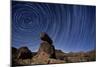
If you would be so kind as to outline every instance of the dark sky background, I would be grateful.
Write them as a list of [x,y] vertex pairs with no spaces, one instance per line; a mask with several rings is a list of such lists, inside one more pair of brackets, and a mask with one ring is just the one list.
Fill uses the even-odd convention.
[[39,47],[41,42],[40,38],[40,34],[41,32],[45,32],[51,37],[54,42],[53,44],[57,50],[58,49],[59,49],[65,52],[69,52],[86,51],[91,50],[96,48],[96,8],[95,6],[77,5],[60,4],[40,3],[33,2],[29,2],[13,1],[12,4],[12,46],[18,48],[23,46],[27,46],[30,50],[35,51],[37,51]]

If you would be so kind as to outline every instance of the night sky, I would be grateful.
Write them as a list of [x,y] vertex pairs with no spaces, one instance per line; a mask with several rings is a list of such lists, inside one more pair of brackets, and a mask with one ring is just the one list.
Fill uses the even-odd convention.
[[35,51],[37,51],[39,47],[41,42],[40,38],[40,34],[41,32],[45,32],[50,36],[53,41],[53,45],[54,45],[56,49],[59,49],[65,52],[69,52],[86,51],[91,50],[96,48],[96,7],[94,6],[78,5],[60,4],[43,3],[31,2],[13,1],[12,4],[12,46],[18,48],[22,46],[27,46],[30,50]]

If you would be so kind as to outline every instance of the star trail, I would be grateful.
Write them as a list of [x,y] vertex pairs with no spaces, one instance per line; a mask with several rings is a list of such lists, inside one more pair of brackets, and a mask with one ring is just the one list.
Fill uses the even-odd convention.
[[79,51],[86,51],[91,50],[96,48],[96,7],[94,6],[79,5],[61,4],[48,3],[30,2],[16,1],[12,1],[12,35],[12,46],[16,47],[18,48],[22,46],[26,46],[33,51],[37,51],[39,47],[41,42],[39,34],[42,32],[46,32],[51,37],[53,41],[53,45],[54,45],[56,49],[60,49],[64,51],[64,52]]

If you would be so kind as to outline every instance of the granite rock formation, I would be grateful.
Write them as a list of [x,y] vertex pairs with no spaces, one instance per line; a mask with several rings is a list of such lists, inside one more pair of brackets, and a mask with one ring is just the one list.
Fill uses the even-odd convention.
[[[53,44],[53,41],[52,40],[46,33],[42,32],[40,36],[40,37],[42,41],[42,44],[41,42],[40,47],[38,51],[36,56],[33,57],[33,61],[32,64],[47,64],[60,63],[64,63],[66,62],[58,59],[56,59],[55,48],[52,44]],[[37,61],[36,62],[36,60],[37,60]]]
[[17,58],[20,59],[31,59],[32,55],[32,52],[26,47],[22,47],[18,49],[18,53]]
[[43,55],[46,59],[46,57],[49,58],[56,58],[55,55],[55,50],[54,46],[45,41],[46,42],[42,42],[40,45],[40,47],[37,53],[37,56],[42,58]]
[[53,42],[51,38],[45,33],[42,32],[40,36],[40,37],[42,41],[42,44],[41,42],[40,47],[37,53],[36,57],[41,58],[45,57],[46,58],[56,58],[55,55],[55,48],[52,44]]

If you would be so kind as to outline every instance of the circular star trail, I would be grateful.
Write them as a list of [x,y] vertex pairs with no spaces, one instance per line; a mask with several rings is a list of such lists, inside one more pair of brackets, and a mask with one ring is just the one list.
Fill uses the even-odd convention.
[[[75,50],[86,49],[95,48],[95,9],[92,5],[92,7],[86,6],[70,5],[58,4],[38,3],[28,2],[21,2],[13,1],[12,4],[12,41],[13,46],[17,47],[24,46],[24,45],[29,47],[33,50],[35,50],[38,46],[39,48],[40,40],[39,35],[41,32],[45,32],[53,39],[55,47],[60,48],[65,51],[70,50],[68,51]],[[87,43],[87,48],[86,47],[85,43],[86,45]]]

